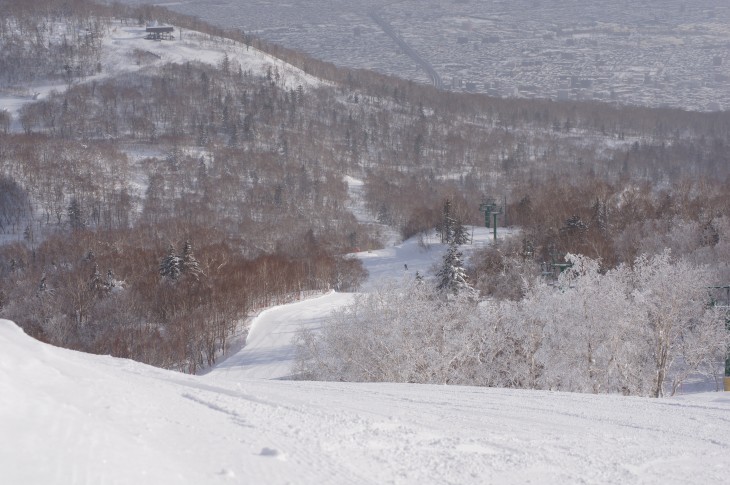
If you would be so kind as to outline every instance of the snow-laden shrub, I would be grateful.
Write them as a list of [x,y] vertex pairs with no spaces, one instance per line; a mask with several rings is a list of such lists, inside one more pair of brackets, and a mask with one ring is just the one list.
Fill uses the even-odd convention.
[[581,256],[568,255],[573,267],[562,274],[556,286],[537,280],[527,287],[525,297],[519,301],[489,301],[477,305],[465,297],[444,300],[425,282],[384,287],[370,294],[360,296],[348,307],[335,313],[321,331],[301,333],[299,337],[298,373],[304,379],[369,382],[374,381],[458,384],[656,396],[675,392],[688,375],[718,373],[728,341],[724,314],[710,307],[706,286],[712,282],[713,274],[708,268],[673,260],[668,250],[653,257],[639,257],[632,266],[624,265],[603,273],[597,260]]
[[307,331],[299,334],[299,374],[304,378],[320,380],[334,380],[364,382],[385,381],[394,382],[467,383],[463,370],[474,363],[468,337],[471,333],[467,327],[473,324],[474,304],[459,298],[445,300],[425,283],[414,282],[399,286],[391,285],[382,287],[370,294],[357,296],[353,304],[334,313],[327,324],[318,333]]

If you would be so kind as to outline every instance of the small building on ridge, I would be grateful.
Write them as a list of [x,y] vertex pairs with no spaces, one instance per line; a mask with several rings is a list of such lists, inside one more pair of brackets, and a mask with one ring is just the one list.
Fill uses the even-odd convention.
[[171,26],[164,25],[160,25],[156,22],[147,25],[146,30],[147,34],[146,39],[153,40],[173,40],[174,38],[173,34],[174,28]]

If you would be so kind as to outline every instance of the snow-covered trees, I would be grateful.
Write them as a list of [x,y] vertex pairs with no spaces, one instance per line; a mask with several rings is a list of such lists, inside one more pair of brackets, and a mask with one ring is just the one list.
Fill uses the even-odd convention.
[[466,227],[461,220],[454,214],[453,203],[448,197],[444,202],[442,210],[442,218],[439,224],[437,225],[436,230],[440,237],[442,243],[447,244],[453,243],[457,245],[467,244],[470,240],[470,236]]
[[543,369],[540,379],[542,387],[583,392],[621,392],[631,394],[646,394],[645,385],[648,374],[645,367],[646,347],[638,338],[642,325],[636,325],[638,319],[625,282],[630,281],[628,267],[623,267],[601,275],[598,261],[582,256],[568,255],[567,259],[573,266],[561,274],[556,289],[544,284],[528,293],[527,299],[519,304],[523,312],[533,315],[539,314],[548,321],[543,333],[544,340],[538,353]]
[[656,256],[638,258],[633,265],[624,265],[603,272],[598,261],[582,256],[568,255],[572,267],[561,275],[555,287],[539,279],[527,287],[520,301],[490,301],[476,305],[463,295],[444,300],[426,284],[410,283],[398,288],[386,288],[355,300],[349,308],[335,314],[319,335],[307,333],[300,337],[299,371],[308,378],[363,381],[434,382],[654,396],[674,393],[688,376],[698,373],[717,373],[728,342],[724,317],[710,308],[705,287],[712,277],[710,270],[680,260],[675,262],[668,252]]
[[181,273],[187,274],[196,281],[202,273],[202,271],[197,260],[194,255],[192,245],[190,241],[186,241],[184,245],[183,251],[180,263]]
[[709,307],[708,284],[713,281],[713,274],[708,268],[695,265],[683,260],[672,260],[669,250],[652,257],[641,256],[631,265],[623,264],[613,270],[601,271],[598,261],[583,256],[567,255],[572,267],[561,275],[555,290],[544,285],[529,292],[526,299],[517,304],[523,312],[549,319],[543,331],[544,340],[538,358],[543,364],[542,387],[585,392],[614,392],[658,397],[668,393],[674,394],[685,379],[695,373],[716,373],[729,338],[724,328],[724,318]]
[[180,276],[182,268],[182,259],[176,254],[174,246],[171,243],[168,248],[168,254],[161,260],[159,267],[159,272],[163,279],[170,281],[176,281]]
[[706,287],[711,279],[710,271],[690,264],[684,261],[671,261],[669,251],[650,258],[642,257],[636,261],[634,270],[632,301],[640,313],[640,317],[645,324],[643,328],[647,346],[651,349],[649,363],[653,371],[651,395],[657,397],[664,395],[668,386],[672,395],[689,373],[696,371],[707,359],[717,355],[725,348],[724,323],[718,314],[708,309],[709,299]]
[[468,244],[471,240],[467,227],[463,224],[461,220],[457,219],[456,220],[453,230],[452,239],[453,243],[457,245],[461,245]]
[[451,200],[447,198],[444,202],[442,212],[442,219],[436,228],[436,232],[440,235],[441,242],[449,245],[444,255],[440,269],[436,272],[437,284],[437,289],[443,293],[455,295],[463,291],[473,294],[473,289],[467,282],[467,276],[463,262],[463,254],[458,247],[469,242],[469,235],[467,229],[459,219],[454,216]]
[[452,241],[444,255],[442,264],[436,275],[438,281],[437,288],[444,293],[455,295],[463,291],[471,293],[473,290],[467,282],[467,277],[466,272],[463,266],[463,255],[456,244]]
[[550,326],[546,335],[548,340],[544,357],[546,387],[563,388],[567,379],[574,379],[568,390],[621,392],[659,397],[668,392],[673,394],[689,375],[699,372],[713,372],[713,366],[721,359],[727,340],[722,318],[709,307],[708,284],[714,280],[709,268],[694,265],[682,260],[672,260],[669,250],[652,257],[641,256],[630,266],[625,264],[601,274],[597,261],[581,256],[568,255],[573,267],[560,276],[557,293],[551,298],[552,306],[542,310],[553,312],[557,323]]
[[202,273],[199,263],[195,257],[190,241],[185,241],[183,248],[182,256],[178,256],[173,245],[169,245],[167,255],[161,261],[159,267],[159,273],[166,281],[177,281],[180,277],[184,275],[194,280],[198,280]]
[[465,384],[469,382],[463,375],[466,371],[465,361],[474,357],[469,348],[464,327],[473,321],[468,316],[476,307],[461,300],[444,301],[427,285],[411,282],[403,286],[386,286],[370,294],[358,296],[351,306],[335,312],[321,333],[306,332],[299,335],[299,373],[306,378],[323,380],[415,382]]

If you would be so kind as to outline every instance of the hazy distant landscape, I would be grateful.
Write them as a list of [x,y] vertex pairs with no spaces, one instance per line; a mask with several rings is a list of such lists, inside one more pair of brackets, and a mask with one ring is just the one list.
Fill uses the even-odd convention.
[[[227,27],[240,28],[287,47],[299,49],[324,60],[345,66],[372,69],[425,83],[432,81],[426,71],[372,19],[375,12],[424,60],[439,74],[446,89],[487,93],[493,96],[574,100],[596,100],[655,107],[676,107],[690,110],[711,111],[730,108],[730,4],[720,0],[652,0],[639,2],[565,1],[552,0],[480,1],[457,0],[452,2],[413,0],[392,3],[385,0],[281,2],[262,0],[205,0],[161,5]],[[127,0],[122,3],[142,3],[135,0]]]

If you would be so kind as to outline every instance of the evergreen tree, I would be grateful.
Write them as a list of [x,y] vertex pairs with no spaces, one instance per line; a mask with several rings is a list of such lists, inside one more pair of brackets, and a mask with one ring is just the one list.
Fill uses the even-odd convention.
[[444,256],[442,266],[436,275],[438,280],[437,288],[444,293],[457,295],[460,292],[465,290],[470,292],[474,291],[467,282],[467,278],[462,261],[463,255],[459,250],[457,245],[452,242]]
[[592,213],[591,225],[598,227],[598,229],[605,232],[608,228],[608,208],[605,202],[597,199],[591,209]]
[[182,264],[181,258],[180,258],[175,254],[175,250],[172,244],[169,247],[167,256],[163,258],[160,264],[159,271],[163,278],[170,281],[175,281],[180,277]]
[[228,75],[230,72],[230,59],[227,53],[224,53],[224,57],[221,61],[220,67],[224,74]]
[[467,227],[458,219],[454,221],[452,240],[455,245],[459,245],[468,244],[471,239]]
[[450,245],[453,239],[455,224],[456,222],[453,217],[451,203],[450,199],[446,199],[442,211],[442,220],[437,229],[441,239],[441,242]]
[[28,224],[25,229],[24,232],[24,239],[32,246],[34,242],[34,233],[31,224]]
[[198,163],[198,169],[197,173],[196,186],[198,190],[204,189],[207,185],[209,180],[208,171],[204,158],[201,156]]
[[98,264],[94,263],[94,264],[90,280],[92,288],[96,288],[101,286],[102,285],[102,281],[100,272],[98,266]]
[[105,283],[102,278],[97,264],[95,262],[89,283],[89,286],[94,295],[100,298],[104,296],[107,293],[108,289]]
[[580,217],[576,215],[573,215],[565,221],[565,224],[562,230],[567,231],[584,231],[589,227],[584,223]]
[[86,222],[84,218],[83,211],[81,206],[77,199],[74,196],[71,201],[67,211],[69,220],[70,227],[74,230],[78,230],[82,229],[86,226]]
[[194,255],[192,245],[189,241],[186,241],[183,250],[180,267],[181,273],[187,274],[196,280],[197,280],[202,273],[197,260]]
[[47,276],[45,273],[43,273],[36,292],[36,296],[41,297],[45,295],[54,295],[54,290],[48,287]]
[[381,204],[377,214],[377,221],[382,224],[389,224],[392,222],[390,214],[388,208],[385,204]]
[[117,285],[117,281],[116,280],[115,275],[112,269],[109,269],[106,276],[106,280],[105,285],[107,289],[107,290],[111,292]]
[[206,125],[201,121],[198,126],[198,135],[196,144],[199,146],[205,146],[209,144],[210,140],[208,130]]
[[237,122],[234,121],[234,122],[230,124],[230,134],[228,146],[234,147],[237,146],[239,141],[238,138],[238,126]]

